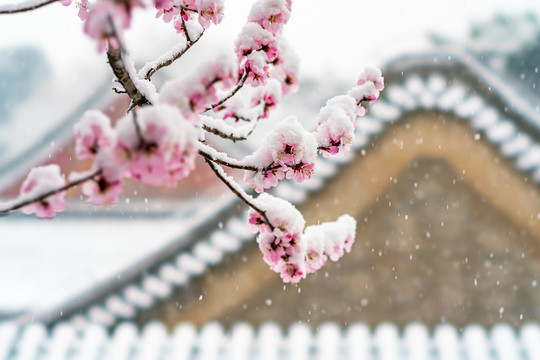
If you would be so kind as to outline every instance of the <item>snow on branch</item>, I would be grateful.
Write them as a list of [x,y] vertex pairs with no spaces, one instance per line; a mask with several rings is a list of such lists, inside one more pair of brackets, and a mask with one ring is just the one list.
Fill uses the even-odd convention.
[[35,10],[44,6],[51,4],[55,2],[59,2],[66,6],[72,1],[70,0],[26,0],[13,3],[9,3],[0,4],[0,14],[11,14],[25,12]]
[[195,39],[181,42],[167,51],[157,59],[153,61],[147,63],[139,72],[139,76],[145,78],[143,79],[149,80],[156,72],[162,68],[171,65],[175,61],[179,59],[194,45],[198,42],[204,33],[204,29]]

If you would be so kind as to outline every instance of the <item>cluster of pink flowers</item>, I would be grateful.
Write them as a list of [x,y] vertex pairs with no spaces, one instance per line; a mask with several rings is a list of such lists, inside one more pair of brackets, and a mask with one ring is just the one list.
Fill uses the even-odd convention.
[[[23,183],[20,190],[20,200],[32,199],[58,189],[65,185],[65,181],[60,172],[59,166],[55,164],[37,167],[32,169]],[[61,191],[38,201],[32,203],[22,208],[23,214],[31,214],[35,213],[39,218],[53,218],[56,212],[60,212],[65,210],[65,191]]]
[[[118,122],[117,126],[113,129],[107,116],[99,111],[88,111],[75,126],[76,154],[79,159],[93,159],[92,169],[84,173],[72,173],[69,179],[73,182],[93,174],[97,174],[83,184],[82,191],[88,198],[88,202],[97,205],[116,203],[122,191],[122,179],[129,177],[154,186],[164,185],[173,186],[188,175],[194,169],[197,152],[198,137],[195,125],[184,118],[176,108],[166,105],[145,107],[130,113]],[[34,198],[64,186],[65,182],[56,164],[36,168],[31,171],[21,187],[19,200]],[[63,211],[65,207],[64,197],[66,192],[62,191],[22,208],[24,213],[35,213],[39,217],[53,218],[55,212]]]
[[[291,76],[289,80],[281,74],[288,72],[293,73],[296,69],[294,63],[283,61],[280,55],[281,49],[281,30],[284,24],[286,24],[290,16],[290,1],[282,0],[261,0],[254,4],[248,16],[248,22],[244,27],[238,37],[236,43],[236,52],[240,63],[239,70],[241,76],[246,75],[246,83],[254,87],[264,85],[269,77],[273,77],[282,82],[291,81],[295,76]],[[286,83],[285,89],[291,87]],[[280,71],[275,68],[285,68]]]
[[348,215],[341,216],[336,222],[330,222],[307,227],[304,232],[305,221],[300,213],[290,203],[266,194],[262,194],[257,198],[256,203],[264,212],[266,219],[258,212],[251,209],[248,215],[248,223],[252,232],[259,233],[257,241],[265,262],[269,265],[271,269],[279,274],[284,282],[297,283],[308,274],[316,271],[326,264],[328,256],[332,261],[336,261],[346,252],[350,252],[352,244],[355,238],[356,228],[356,221]]
[[356,116],[357,104],[354,98],[348,95],[341,95],[333,98],[327,101],[326,105],[321,109],[318,118],[318,126],[315,134],[320,150],[325,157],[337,154],[342,147],[346,152],[354,138],[354,131],[356,123]]
[[335,97],[327,101],[326,105],[321,109],[318,118],[318,127],[315,133],[319,149],[325,157],[337,154],[342,148],[345,153],[354,139],[354,131],[356,124],[356,116],[363,116],[367,112],[362,103],[363,101],[372,102],[379,98],[380,91],[384,89],[384,80],[379,69],[373,68],[366,68],[361,74],[356,86],[349,90],[347,94]]
[[362,106],[361,102],[366,101],[371,103],[378,99],[380,93],[384,88],[384,79],[382,76],[381,71],[377,68],[367,67],[360,75],[356,86],[349,91],[348,95],[354,97],[358,105],[357,114],[361,116],[365,115],[366,111],[365,107]]
[[129,176],[148,184],[157,186],[165,184],[169,186],[173,186],[188,175],[194,168],[194,163],[197,152],[198,136],[194,125],[186,120],[176,108],[164,105],[145,107],[128,115],[119,121],[116,127],[117,141],[114,149],[116,162],[121,167],[126,169]]
[[75,149],[78,159],[95,158],[100,149],[112,146],[115,141],[115,134],[110,124],[110,119],[103,113],[97,110],[88,110],[83,116],[74,126],[76,145]]
[[157,18],[161,17],[167,23],[172,21],[177,32],[184,34],[185,26],[188,22],[197,21],[205,29],[209,28],[212,23],[216,25],[222,21],[224,14],[224,9],[223,0],[154,0],[155,7],[158,11],[156,15]]
[[245,176],[245,182],[253,186],[256,192],[260,193],[267,189],[277,185],[278,181],[285,178],[290,179],[294,178],[298,183],[310,179],[314,169],[314,163],[317,153],[317,143],[315,137],[306,130],[303,127],[294,116],[290,116],[277,123],[258,149],[251,155],[245,158],[246,164],[253,166],[261,170],[255,171],[246,171]]
[[195,123],[200,123],[199,114],[207,111],[207,108],[218,102],[218,93],[229,89],[237,83],[237,73],[233,62],[230,58],[223,56],[212,62],[204,64],[196,71],[184,78],[179,78],[169,81],[162,87],[159,98],[160,103],[177,107],[181,112],[183,116]]
[[[98,41],[98,47],[101,52],[110,46],[117,49],[120,45],[118,41],[122,38],[124,30],[130,27],[133,8],[144,6],[143,0],[97,0],[91,3],[87,0],[81,0],[77,4],[79,11],[78,15],[81,20],[85,21],[84,30],[90,37]],[[224,13],[223,0],[154,0],[154,6],[158,10],[156,17],[161,17],[167,23],[172,21],[177,32],[183,34],[187,24],[197,21],[205,30],[212,24],[218,24],[222,21]],[[65,6],[70,6],[73,0],[59,0]]]
[[[142,0],[100,0],[90,3],[86,0],[81,0],[76,4],[79,8],[78,16],[84,22],[84,30],[87,35],[98,41],[98,48],[100,52],[110,47],[119,48],[120,44],[119,42],[123,35],[123,32],[130,26],[133,8],[143,6]],[[69,6],[73,0],[61,0],[60,2],[65,6]]]

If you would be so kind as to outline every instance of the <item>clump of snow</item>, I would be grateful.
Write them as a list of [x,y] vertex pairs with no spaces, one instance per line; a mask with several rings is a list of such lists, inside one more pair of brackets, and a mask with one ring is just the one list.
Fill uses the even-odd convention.
[[356,222],[350,215],[343,215],[335,222],[329,222],[307,227],[304,232],[305,221],[302,215],[293,205],[288,202],[265,193],[260,195],[254,202],[262,213],[250,209],[248,221],[251,231],[260,233],[257,240],[265,262],[269,265],[272,270],[279,273],[283,281],[296,283],[308,274],[316,271],[324,265],[328,257],[335,262],[346,252],[350,252],[355,238],[356,228]]

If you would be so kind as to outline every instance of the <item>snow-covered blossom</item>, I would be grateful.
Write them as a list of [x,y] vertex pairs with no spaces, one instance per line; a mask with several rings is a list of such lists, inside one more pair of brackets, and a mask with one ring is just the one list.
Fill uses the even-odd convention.
[[198,21],[203,28],[208,29],[211,23],[218,25],[222,21],[224,13],[224,9],[223,0],[197,0],[197,7],[199,11],[199,17]]
[[274,61],[278,53],[276,40],[273,34],[269,31],[265,29],[260,25],[254,22],[248,22],[243,28],[238,36],[235,44],[236,46],[236,52],[239,58],[245,57],[254,51],[262,50],[266,56],[266,61]]
[[243,66],[240,71],[241,76],[245,72],[247,73],[247,77],[245,83],[253,86],[254,87],[265,84],[268,77],[269,66],[267,65],[265,57],[263,51],[253,51],[247,55]]
[[79,7],[78,16],[81,19],[79,20],[85,21],[88,17],[89,6],[88,5],[88,0],[80,0],[77,4],[78,9]]
[[361,116],[365,115],[366,110],[361,103],[363,101],[374,102],[379,97],[380,93],[384,88],[384,80],[379,69],[373,68],[366,68],[361,74],[356,86],[350,90],[347,94],[354,97],[358,106],[357,110],[357,114]]
[[375,86],[378,91],[382,91],[384,88],[384,79],[380,69],[372,67],[366,67],[360,74],[356,85],[362,85],[367,82],[373,82]]
[[248,21],[257,23],[267,30],[274,34],[277,34],[284,24],[289,20],[290,14],[290,8],[287,8],[286,0],[261,0],[253,4],[248,17]]
[[257,240],[263,256],[264,261],[268,263],[271,269],[279,273],[284,282],[297,282],[306,275],[305,266],[305,245],[301,234],[305,225],[305,221],[300,213],[293,205],[286,201],[267,194],[262,194],[255,201],[258,207],[265,212],[267,218],[270,224],[261,223],[262,218],[253,210],[251,210],[249,216],[251,224],[258,223],[256,227],[260,234]]
[[217,25],[222,21],[224,14],[224,9],[223,0],[154,0],[154,5],[157,10],[156,18],[162,18],[164,22],[168,23],[172,21],[177,32],[184,34],[184,30],[190,31],[189,25],[196,21],[205,29],[209,28],[212,23]]
[[288,179],[294,178],[296,181],[301,182],[310,178],[313,171],[317,152],[317,143],[314,136],[305,130],[294,115],[285,118],[277,124],[262,143],[260,147],[251,155],[243,159],[248,164],[254,166],[260,170],[255,172],[251,171],[246,171],[244,181],[253,186],[257,192],[262,192],[263,190],[277,185],[277,181],[283,179],[284,173]]
[[105,204],[117,204],[118,198],[122,191],[122,180],[125,173],[125,169],[117,163],[111,147],[105,147],[100,149],[93,165],[92,170],[82,173],[70,173],[70,180],[75,181],[92,173],[99,169],[100,173],[82,184],[82,193],[88,197],[87,202],[91,203],[97,206]]
[[266,189],[274,187],[278,185],[278,181],[285,179],[285,168],[280,166],[275,168],[267,170],[261,171],[246,171],[244,181],[252,187],[258,193],[262,193]]
[[299,82],[298,76],[299,66],[299,60],[298,56],[294,50],[283,37],[279,37],[278,44],[278,54],[276,58],[272,63],[274,66],[270,73],[270,77],[279,80],[282,85],[282,93],[286,94],[290,92],[295,92],[298,90]]
[[160,94],[159,103],[171,105],[177,107],[181,112],[184,117],[195,123],[199,122],[199,114],[205,112],[208,107],[218,102],[217,90],[228,90],[237,83],[236,69],[231,58],[224,56],[217,58],[215,61],[206,63],[200,66],[198,70],[186,77],[173,79],[165,84],[162,88]]
[[111,147],[114,143],[114,133],[110,124],[110,119],[103,113],[97,110],[88,110],[74,127],[75,133],[75,146],[76,154],[79,159],[91,158],[95,157],[99,150],[104,147]]
[[[334,222],[327,222],[317,225],[313,225],[306,228],[305,233],[307,243],[313,245],[313,251],[320,251],[320,244],[317,244],[317,239],[311,240],[311,238],[322,237],[324,240],[324,254],[329,257],[332,261],[336,261],[343,256],[345,252],[349,253],[356,236],[356,220],[349,215],[342,215]],[[308,254],[311,250],[307,250]]]
[[[32,199],[37,198],[50,192],[58,189],[65,185],[65,181],[60,172],[59,166],[55,164],[37,167],[32,169],[22,184],[20,191],[20,196],[21,200]],[[22,208],[22,213],[27,214],[36,213],[36,216],[42,218],[53,218],[56,212],[61,212],[65,210],[65,191],[61,191],[56,193],[41,200],[32,203]]]
[[314,163],[316,156],[317,146],[313,135],[306,131],[295,116],[288,116],[278,123],[270,133],[267,138],[263,143],[262,147],[266,147],[266,150],[270,152],[274,163],[286,166],[289,165],[296,165],[302,162],[309,164]]
[[293,205],[283,200],[263,193],[255,201],[256,206],[264,212],[266,219],[259,213],[252,209],[248,215],[248,222],[252,231],[260,233],[256,240],[263,255],[263,259],[273,271],[278,272],[283,281],[295,283],[306,277],[306,274],[314,272],[321,268],[326,262],[328,258],[335,261],[346,252],[350,252],[355,238],[356,226],[356,221],[348,215],[343,215],[336,221],[307,227],[304,232],[305,221],[302,216]]
[[318,117],[318,126],[315,135],[320,150],[325,157],[339,153],[340,147],[347,151],[354,138],[354,128],[356,124],[356,116],[355,112],[357,107],[355,99],[351,96],[347,95],[341,95],[328,100],[325,106],[321,110]]
[[251,104],[254,106],[258,106],[262,104],[262,113],[259,118],[263,119],[268,118],[270,111],[276,108],[281,99],[282,93],[281,85],[279,81],[275,79],[270,78],[264,86],[258,88],[253,94],[251,100]]
[[166,184],[173,187],[179,180],[185,178],[193,170],[198,141],[197,132],[194,126],[184,118],[176,108],[165,105],[158,105],[145,107],[121,119],[116,127],[117,135],[117,141],[115,154],[117,162],[125,166],[130,176],[136,179],[152,185],[159,185]]
[[122,37],[123,31],[130,26],[131,16],[131,7],[139,2],[135,1],[122,1],[100,0],[91,6],[84,25],[84,30],[86,34],[98,41],[98,47],[99,51],[103,51],[109,45],[114,48],[119,48],[119,41]]

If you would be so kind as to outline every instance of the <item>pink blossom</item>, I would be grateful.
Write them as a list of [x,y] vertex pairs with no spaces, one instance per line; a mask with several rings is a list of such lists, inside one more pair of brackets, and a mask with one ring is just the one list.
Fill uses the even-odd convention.
[[316,141],[312,134],[306,131],[294,116],[288,116],[276,124],[274,128],[270,133],[261,146],[263,149],[267,147],[271,155],[274,162],[286,166],[298,165],[302,162],[306,163],[313,163],[316,157],[317,149]]
[[[116,204],[118,201],[118,197],[122,192],[122,179],[126,170],[121,165],[116,162],[112,148],[107,147],[100,150],[93,165],[92,173],[99,169],[101,170],[101,174],[82,184],[82,193],[88,197],[87,202],[91,203],[97,206],[105,204]],[[74,173],[70,176],[74,179],[84,174]]]
[[85,21],[88,17],[88,13],[89,9],[88,4],[88,0],[80,0],[79,4],[78,2],[77,5],[78,9],[79,7],[78,16],[81,19],[79,20]]
[[375,87],[378,91],[382,91],[384,88],[384,79],[380,70],[381,69],[370,67],[366,67],[361,73],[357,82],[357,85],[362,85],[366,83],[366,82],[370,82],[374,83]]
[[177,109],[164,105],[145,107],[137,111],[135,119],[131,114],[120,120],[116,128],[118,139],[115,154],[117,163],[125,165],[131,177],[152,185],[163,185],[174,186],[180,180],[184,178],[194,169],[197,152],[197,134],[195,128],[183,117]]
[[261,233],[257,239],[260,251],[263,255],[263,260],[269,265],[271,269],[275,271],[277,266],[282,259],[282,257],[286,256],[284,249],[276,244],[276,239],[274,235],[270,233],[266,232],[267,233]]
[[344,244],[344,248],[347,253],[350,253],[352,248],[353,242],[354,244],[355,239],[353,235],[348,235],[345,240]]
[[374,102],[378,98],[380,93],[375,84],[370,81],[365,81],[362,85],[358,85],[348,91],[347,95],[352,96],[355,100],[358,106],[357,113],[359,116],[363,116],[367,110],[362,106],[361,102],[366,101],[370,102]]
[[59,0],[60,3],[64,6],[69,6],[72,2],[72,0]]
[[304,235],[306,239],[306,268],[308,273],[312,273],[315,272],[325,265],[327,257],[324,253],[324,243],[325,239],[324,234],[317,230],[317,228],[312,227],[308,227],[305,231]]
[[175,1],[173,0],[155,0],[154,3],[155,7],[158,11],[156,14],[156,18],[163,17],[163,21],[167,23],[171,21],[172,20],[174,16],[178,15],[180,11],[176,6],[175,8]]
[[179,5],[182,7],[186,9],[189,9],[198,10],[198,0],[179,0],[181,4]]
[[[20,195],[22,199],[34,199],[55,190],[59,189],[65,185],[65,181],[60,172],[59,166],[55,164],[37,167],[32,169],[21,186]],[[23,207],[21,211],[25,214],[36,213],[36,216],[42,218],[53,218],[56,212],[61,212],[65,210],[65,191],[61,191]]]
[[199,10],[199,23],[203,28],[208,29],[211,23],[218,25],[222,21],[224,13],[224,8],[222,0],[197,0],[197,7]]
[[175,17],[174,19],[173,26],[177,33],[182,34],[184,34],[184,22],[183,22],[181,17]]
[[98,0],[90,9],[84,27],[85,33],[98,41],[98,48],[101,52],[109,45],[116,49],[120,46],[119,41],[122,37],[123,31],[129,27],[131,19],[130,13],[131,7],[131,2],[119,2],[108,0]]
[[246,58],[241,74],[242,75],[244,71],[247,73],[247,78],[245,82],[246,84],[250,84],[254,87],[265,84],[268,77],[268,73],[269,67],[266,63],[264,55],[259,51],[254,51],[249,54]]
[[295,283],[299,282],[303,278],[305,278],[306,274],[305,270],[302,269],[301,263],[291,262],[283,262],[278,265],[277,271],[279,272],[282,279],[284,283]]
[[285,0],[262,0],[255,3],[252,7],[248,17],[248,21],[257,23],[274,34],[277,34],[284,24],[289,20],[290,14],[290,9],[288,9]]
[[245,181],[248,184],[252,185],[257,193],[262,193],[266,189],[268,189],[277,186],[279,180],[283,180],[285,177],[285,172],[286,168],[282,167],[278,167],[270,170],[253,172],[252,171],[246,172]]
[[310,179],[313,173],[315,164],[313,163],[307,163],[301,162],[297,164],[290,167],[289,168],[286,175],[287,179],[292,179],[293,177],[296,182],[301,183],[306,180]]
[[254,210],[250,210],[248,222],[252,231],[260,232],[257,241],[264,260],[272,270],[279,273],[283,281],[295,283],[306,277],[306,274],[314,272],[321,268],[326,262],[328,257],[334,261],[341,257],[346,252],[350,252],[352,244],[356,235],[356,221],[348,215],[343,215],[334,222],[329,222],[310,226],[304,229],[305,222],[301,214],[290,203],[267,194],[262,194],[255,201],[255,205],[263,211],[271,226],[262,227],[262,215]]
[[117,179],[115,180],[111,180],[102,175],[98,175],[95,179],[85,182],[82,187],[82,193],[88,197],[87,201],[97,206],[105,204],[116,204],[118,200],[118,196],[122,193],[122,187],[121,180]]
[[198,123],[200,119],[199,114],[205,112],[208,107],[218,102],[217,91],[228,89],[237,83],[237,72],[233,60],[229,57],[223,56],[214,61],[202,64],[196,71],[186,77],[173,79],[165,84],[162,88],[160,94],[159,102],[177,107],[181,112],[183,116],[194,123]]
[[257,233],[259,232],[263,233],[266,232],[270,232],[270,228],[269,227],[265,222],[261,214],[256,211],[252,209],[251,209],[249,213],[249,217],[248,222],[250,229],[253,233]]
[[292,5],[292,0],[285,0],[285,4],[287,9],[290,11],[291,11]]
[[101,147],[112,147],[115,141],[115,136],[110,124],[110,119],[103,113],[97,110],[90,110],[85,113],[79,122],[76,123],[74,127],[75,131],[75,144],[76,154],[79,159],[92,158],[96,156],[96,155]]
[[348,96],[336,98],[332,101],[328,101],[326,106],[321,109],[318,119],[318,126],[315,135],[318,145],[319,150],[326,156],[337,154],[341,146],[345,152],[347,151],[354,138],[355,112],[356,104],[354,98]]
[[252,22],[248,22],[241,31],[236,41],[236,52],[239,58],[245,57],[254,51],[262,50],[266,55],[266,61],[270,62],[275,60],[278,52],[274,36],[271,32],[263,28],[259,24]]
[[298,73],[299,69],[299,59],[294,50],[283,37],[279,37],[278,40],[277,57],[273,62],[274,68],[270,73],[271,77],[280,81],[282,85],[282,93],[286,94],[290,92],[297,92],[299,85]]

